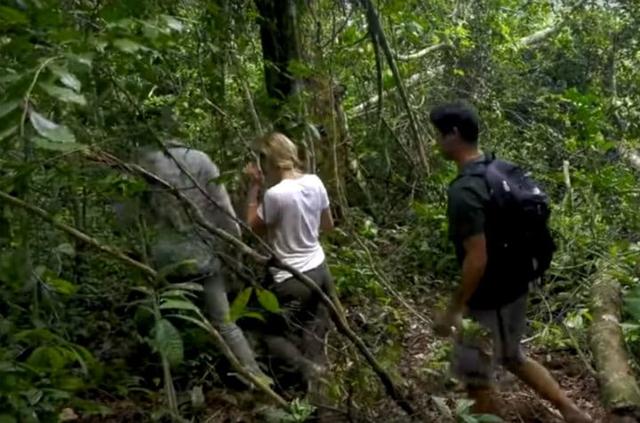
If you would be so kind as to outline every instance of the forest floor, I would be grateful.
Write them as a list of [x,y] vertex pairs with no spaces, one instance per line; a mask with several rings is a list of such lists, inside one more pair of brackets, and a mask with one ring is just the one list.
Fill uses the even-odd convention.
[[[410,387],[413,404],[424,412],[428,421],[438,422],[446,420],[445,415],[431,399],[432,395],[443,399],[451,410],[455,410],[457,400],[465,398],[465,394],[460,384],[453,384],[445,370],[433,371],[433,363],[447,361],[446,350],[451,342],[436,337],[430,327],[417,318],[411,318],[404,339],[404,354],[399,366],[401,374]],[[605,411],[600,402],[597,384],[591,369],[575,351],[564,350],[552,351],[536,346],[527,346],[526,350],[529,355],[547,367],[568,395],[585,411],[591,415],[595,422],[605,422]],[[497,376],[500,392],[500,403],[503,408],[505,421],[511,423],[560,423],[564,421],[556,410],[547,402],[538,397],[533,391],[503,369],[499,369]],[[400,410],[389,401],[384,401],[377,412],[377,421],[396,422],[408,421]],[[397,410],[398,415],[388,416],[391,409]],[[417,306],[416,309],[431,309]],[[422,391],[426,395],[419,395]]]
[[[456,402],[466,396],[461,386],[450,379],[447,368],[450,341],[436,337],[423,319],[431,319],[427,313],[422,319],[413,315],[408,318],[403,341],[403,354],[397,369],[409,391],[412,404],[423,413],[423,419],[428,422],[448,421],[445,411],[432,400],[432,395],[438,398],[452,410],[456,410]],[[527,350],[531,356],[546,366],[572,399],[593,417],[595,422],[605,422],[605,412],[599,401],[597,383],[589,367],[577,353],[568,350],[554,351],[546,350],[542,347],[528,345]],[[500,389],[500,399],[507,422],[522,423],[559,423],[564,422],[554,409],[510,374],[501,369],[497,375]],[[212,423],[261,422],[266,420],[260,416],[264,408],[254,393],[221,389],[206,392],[206,408],[196,421]],[[355,412],[356,416],[350,420],[342,413],[332,414],[327,421],[336,422],[408,422],[408,417],[387,397],[372,407]],[[151,404],[137,404],[131,401],[118,401],[107,405],[112,408],[113,414],[106,418],[92,418],[80,421],[95,423],[101,422],[117,423],[146,421],[143,409],[154,408]],[[433,310],[425,305],[414,305],[416,310]],[[334,341],[339,336],[334,334]]]

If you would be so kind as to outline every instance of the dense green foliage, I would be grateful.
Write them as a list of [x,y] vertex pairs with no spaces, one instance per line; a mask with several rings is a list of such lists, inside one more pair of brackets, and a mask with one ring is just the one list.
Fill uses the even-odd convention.
[[[589,318],[586,295],[597,257],[619,263],[629,290],[627,333],[632,350],[640,351],[639,279],[640,197],[637,173],[629,166],[624,152],[640,149],[640,7],[635,2],[486,0],[432,1],[381,0],[376,6],[409,97],[407,110],[383,53],[371,41],[366,15],[359,2],[320,0],[297,2],[302,58],[291,63],[289,71],[304,85],[300,94],[278,113],[264,86],[264,67],[255,5],[249,1],[211,0],[152,1],[16,0],[0,4],[0,190],[46,210],[54,218],[129,252],[143,249],[144,229],[140,224],[122,231],[115,223],[111,203],[140,194],[143,183],[88,159],[89,152],[106,151],[128,161],[134,148],[173,136],[208,152],[220,166],[223,179],[240,207],[243,186],[240,169],[250,159],[249,142],[286,113],[297,141],[317,152],[319,173],[328,184],[341,217],[338,231],[325,240],[331,267],[351,321],[385,365],[398,377],[403,335],[417,314],[426,314],[456,282],[457,272],[446,232],[445,192],[456,170],[436,155],[427,110],[440,101],[463,97],[475,102],[482,117],[482,147],[529,167],[554,199],[553,226],[559,246],[547,283],[535,295],[534,330],[542,335],[534,341],[545,347],[583,350]],[[83,416],[110,413],[112,404],[132,400],[138,413],[157,418],[172,407],[169,392],[174,389],[183,416],[206,415],[204,393],[223,385],[224,365],[204,330],[193,287],[169,289],[45,224],[26,211],[0,201],[0,421],[54,421],[66,407]],[[340,337],[332,338],[333,355],[332,394],[340,405],[348,400],[365,409],[383,396],[374,375]],[[234,304],[233,318],[250,319],[275,306],[265,293],[254,310],[249,304],[250,291],[244,289]],[[442,377],[443,351],[431,355],[424,367]],[[260,281],[262,270],[245,258],[244,278]],[[427,150],[429,170],[415,152],[420,142]],[[288,418],[306,415],[305,406],[298,403]],[[316,127],[321,121],[327,131],[341,136],[320,137]],[[422,140],[412,136],[410,110]],[[427,47],[442,44],[430,52],[406,57]],[[333,100],[337,84],[346,90]]]

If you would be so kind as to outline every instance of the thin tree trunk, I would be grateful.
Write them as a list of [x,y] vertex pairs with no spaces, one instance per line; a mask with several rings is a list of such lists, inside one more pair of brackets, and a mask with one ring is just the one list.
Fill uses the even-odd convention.
[[404,106],[408,115],[410,127],[421,163],[427,173],[429,173],[429,163],[423,140],[414,113],[410,106],[407,93],[393,54],[387,40],[381,25],[379,17],[371,0],[361,0],[363,6],[366,12],[369,29],[381,47],[392,73]]
[[259,20],[260,33],[263,55],[266,90],[270,98],[275,101],[275,113],[274,120],[278,117],[278,113],[283,105],[288,99],[299,91],[300,84],[290,70],[291,63],[300,59],[300,37],[298,27],[296,0],[254,0],[260,15]]

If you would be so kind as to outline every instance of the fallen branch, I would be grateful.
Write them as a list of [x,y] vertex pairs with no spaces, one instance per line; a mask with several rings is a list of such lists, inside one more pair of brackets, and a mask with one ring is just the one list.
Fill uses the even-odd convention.
[[113,167],[118,168],[128,173],[140,176],[149,183],[163,188],[180,200],[196,223],[213,235],[221,239],[243,253],[249,256],[257,263],[287,271],[315,292],[320,298],[323,303],[329,310],[339,332],[351,341],[365,358],[379,378],[389,396],[409,415],[415,414],[413,408],[400,392],[387,372],[377,360],[360,337],[355,334],[347,322],[344,314],[340,309],[313,280],[296,269],[280,261],[270,249],[270,257],[262,255],[237,238],[221,229],[214,226],[206,220],[199,208],[179,190],[157,176],[138,165],[123,162],[117,158],[106,153],[93,153],[93,160],[107,164]]
[[626,349],[620,323],[621,298],[620,285],[611,268],[600,262],[601,267],[591,288],[591,313],[593,318],[590,341],[596,367],[603,402],[613,419],[632,417],[640,418],[640,390],[629,365]]
[[[129,257],[121,251],[116,248],[103,244],[94,238],[77,229],[58,221],[55,217],[39,207],[29,204],[5,192],[0,191],[0,198],[10,205],[24,210],[41,218],[69,235],[130,266],[142,271],[151,278],[157,279],[159,273],[150,267]],[[259,388],[270,398],[283,407],[287,407],[288,403],[279,395],[270,388],[267,384],[245,369],[240,363],[232,351],[218,331],[213,326],[208,325],[207,330],[213,337],[216,344],[227,358],[236,372]]]

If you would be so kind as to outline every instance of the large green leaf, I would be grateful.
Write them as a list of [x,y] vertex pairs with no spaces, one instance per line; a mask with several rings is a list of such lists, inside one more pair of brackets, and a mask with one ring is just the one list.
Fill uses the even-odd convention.
[[175,274],[188,273],[195,269],[197,265],[197,261],[192,259],[185,260],[173,263],[170,264],[161,268],[158,272],[157,278],[160,280],[164,280],[166,278],[170,275]]
[[203,292],[203,288],[202,284],[191,282],[183,282],[181,283],[173,283],[168,289],[168,290],[172,290],[177,289],[198,292]]
[[31,406],[36,405],[42,399],[44,395],[42,390],[36,389],[30,389],[25,392],[25,394]]
[[168,298],[176,299],[184,301],[188,301],[188,297],[194,298],[198,298],[197,297],[193,292],[182,290],[177,289],[175,290],[171,290],[163,291],[161,295],[162,299],[170,299]]
[[71,89],[77,92],[80,92],[82,85],[79,79],[74,75],[66,69],[54,65],[50,65],[49,68],[59,79],[62,84]]
[[141,50],[149,50],[144,46],[127,38],[118,39],[113,41],[113,45],[120,50],[126,53],[135,53]]
[[79,345],[75,345],[69,349],[73,355],[80,366],[84,374],[88,376],[89,369],[96,370],[97,363],[95,358],[88,349]]
[[163,17],[165,21],[167,26],[172,30],[177,31],[175,32],[180,32],[184,30],[184,26],[182,22],[173,16],[165,15]]
[[9,26],[27,24],[28,20],[27,16],[21,12],[13,8],[5,6],[0,6],[0,23],[11,25]]
[[0,119],[15,110],[19,105],[21,101],[20,99],[15,99],[2,103],[0,103]]
[[75,137],[71,131],[66,126],[57,124],[47,119],[43,116],[31,109],[29,113],[30,120],[35,130],[43,137],[52,141],[57,142],[66,143],[75,142]]
[[49,330],[44,328],[39,328],[35,329],[28,329],[21,331],[17,333],[13,336],[14,340],[19,341],[25,341],[30,343],[34,345],[46,342],[50,342],[54,341],[58,342],[62,341],[60,337]]
[[270,291],[263,289],[258,289],[257,294],[258,300],[261,306],[265,308],[268,312],[276,313],[280,311],[279,303],[277,297]]
[[65,367],[70,362],[64,351],[64,350],[58,347],[44,346],[40,346],[34,350],[26,361],[28,365],[38,369],[52,371],[56,371]]
[[84,381],[80,378],[76,376],[68,375],[64,375],[56,380],[56,386],[60,389],[68,391],[76,391],[82,389],[85,385]]
[[92,67],[93,55],[92,53],[84,53],[82,54],[67,54],[66,57],[74,61],[87,67]]
[[0,141],[2,141],[7,138],[8,138],[16,133],[18,129],[18,125],[14,125],[4,130],[0,131]]
[[240,318],[244,313],[253,291],[253,288],[250,287],[243,290],[234,300],[230,307],[229,316],[229,320],[233,322]]
[[153,339],[153,344],[160,354],[167,359],[171,366],[178,366],[183,360],[184,352],[182,339],[178,331],[168,319],[159,319],[156,323],[152,331]]
[[192,303],[188,301],[183,300],[169,299],[163,299],[159,307],[162,310],[183,310],[192,311],[199,315],[200,313],[200,309]]
[[258,312],[250,311],[249,312],[245,312],[239,317],[242,318],[253,318],[259,320],[263,322],[266,322],[266,320],[264,316]]
[[47,285],[54,289],[58,293],[65,295],[71,295],[78,291],[78,287],[72,283],[63,279],[55,277],[51,277],[46,280]]
[[76,252],[74,247],[72,244],[68,243],[63,243],[58,245],[55,249],[56,252],[72,257],[75,256]]
[[86,105],[86,100],[84,96],[75,92],[71,89],[59,87],[51,84],[41,83],[39,85],[47,94],[64,102],[75,103],[84,106]]
[[88,147],[85,145],[73,142],[62,142],[64,143],[49,140],[41,137],[35,137],[31,139],[34,146],[39,149],[62,152],[68,152],[85,150]]

